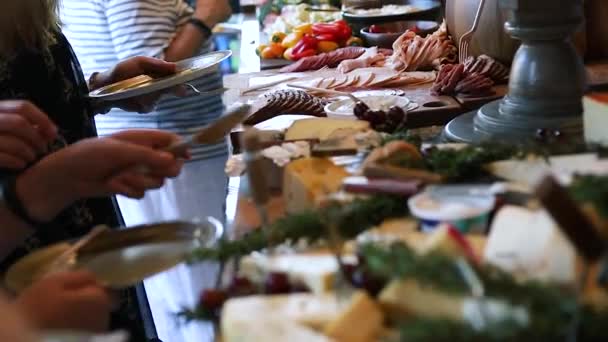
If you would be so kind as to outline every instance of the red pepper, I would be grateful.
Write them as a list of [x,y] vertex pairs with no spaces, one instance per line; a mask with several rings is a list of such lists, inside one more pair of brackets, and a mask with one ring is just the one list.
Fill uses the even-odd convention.
[[293,48],[293,55],[294,57],[298,55],[303,51],[311,49],[316,50],[318,44],[318,40],[314,37],[311,35],[305,35]]
[[342,26],[332,23],[317,23],[313,25],[312,29],[314,34],[316,35],[327,34],[331,34],[336,36],[340,36],[340,34]]
[[307,49],[305,50],[304,50],[298,54],[296,54],[294,53],[293,57],[295,61],[305,57],[308,57],[316,55],[316,49]]
[[338,42],[339,40],[337,36],[336,38],[336,35],[328,33],[325,33],[321,34],[315,35],[315,38],[319,41],[327,41]]

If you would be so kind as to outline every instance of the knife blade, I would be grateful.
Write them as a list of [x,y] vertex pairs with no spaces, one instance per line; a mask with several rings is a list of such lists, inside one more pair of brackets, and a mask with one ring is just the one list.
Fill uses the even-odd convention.
[[217,120],[210,124],[204,127],[196,133],[184,140],[171,145],[164,150],[176,155],[180,155],[185,149],[195,145],[216,143],[228,135],[232,130],[234,128],[243,122],[251,113],[252,106],[248,104],[238,104],[226,111],[226,113]]

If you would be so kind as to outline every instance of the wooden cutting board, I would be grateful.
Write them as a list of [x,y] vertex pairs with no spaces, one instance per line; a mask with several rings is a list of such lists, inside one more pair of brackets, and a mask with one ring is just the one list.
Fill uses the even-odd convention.
[[291,64],[294,62],[283,59],[260,59],[260,69],[263,70],[267,70],[278,69]]
[[460,103],[463,108],[467,110],[473,110],[478,108],[486,104],[495,100],[503,98],[508,92],[508,85],[504,84],[505,85],[498,85],[493,87],[493,95],[482,97],[472,97],[456,96],[456,100]]
[[[437,96],[431,95],[430,91],[431,83],[414,86],[409,86],[394,89],[402,89],[410,100],[419,104],[419,107],[409,113],[408,119],[412,128],[446,124],[453,118],[466,111],[454,97],[448,96]],[[261,77],[269,77],[269,80],[275,79],[279,74],[278,70],[269,70],[260,72],[245,74],[238,74],[228,75],[224,77],[224,86],[229,89],[224,96],[225,103],[233,103],[239,101],[246,101],[254,99],[269,89],[265,89],[248,93],[243,96],[242,91],[248,89],[251,80],[255,78],[256,85]],[[306,73],[297,73],[295,77],[305,77]],[[291,76],[284,73],[285,77]]]

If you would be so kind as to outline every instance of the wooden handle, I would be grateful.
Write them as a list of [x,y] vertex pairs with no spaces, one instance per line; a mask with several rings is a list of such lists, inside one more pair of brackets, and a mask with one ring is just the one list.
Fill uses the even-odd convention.
[[248,179],[252,197],[257,206],[264,206],[269,201],[270,195],[264,170],[264,163],[259,154],[262,145],[257,129],[252,128],[245,131],[242,137],[242,145],[245,152],[244,158],[246,163]]
[[388,194],[404,196],[411,196],[419,192],[422,186],[422,182],[414,180],[415,181],[402,181],[386,179],[376,179],[378,180],[369,179],[365,180],[357,178],[352,180],[346,179],[342,186],[344,190],[351,193],[368,194]]
[[443,179],[440,175],[430,172],[422,170],[410,169],[386,165],[382,165],[373,163],[364,167],[363,174],[370,178],[385,178],[401,180],[418,180],[427,183],[440,183]]

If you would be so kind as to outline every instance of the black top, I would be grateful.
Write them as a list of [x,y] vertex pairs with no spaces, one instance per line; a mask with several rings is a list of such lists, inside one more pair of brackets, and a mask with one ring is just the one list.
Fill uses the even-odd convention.
[[[83,139],[96,136],[92,110],[86,96],[89,90],[78,61],[67,39],[58,31],[55,43],[44,51],[26,51],[20,52],[10,59],[0,57],[0,100],[20,99],[31,101],[50,117],[59,129],[58,137],[49,150],[54,151]],[[64,240],[77,238],[85,234],[94,226],[104,224],[116,228],[119,224],[118,212],[115,208],[113,199],[109,197],[84,200],[72,205],[51,222],[37,229],[36,233],[8,257],[0,263],[0,271],[4,270],[19,258],[32,250]],[[133,290],[123,292],[123,307],[117,316],[124,326],[114,326],[114,328],[125,328],[135,335],[133,340],[138,341],[141,330]],[[7,170],[0,170],[0,177],[5,178],[15,173]]]

